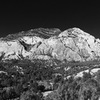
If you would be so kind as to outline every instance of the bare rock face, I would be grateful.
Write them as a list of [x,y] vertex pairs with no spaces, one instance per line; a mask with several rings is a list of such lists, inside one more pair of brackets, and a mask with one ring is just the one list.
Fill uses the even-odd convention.
[[13,34],[6,36],[8,37],[2,38],[0,40],[0,55],[2,59],[2,60],[13,59],[22,59],[22,58],[31,60],[38,59],[48,60],[52,59],[56,59],[60,61],[64,61],[71,62],[69,61],[81,62],[94,60],[99,59],[100,55],[100,41],[99,39],[95,39],[95,37],[85,32],[78,28],[74,28],[68,29],[62,32],[58,29],[54,28],[55,29],[48,29],[40,28],[38,29],[30,30],[26,32],[21,32],[17,34]]

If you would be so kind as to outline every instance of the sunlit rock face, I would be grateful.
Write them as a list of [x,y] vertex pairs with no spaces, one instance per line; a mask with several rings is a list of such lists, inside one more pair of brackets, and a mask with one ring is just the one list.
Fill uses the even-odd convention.
[[62,61],[77,61],[81,62],[88,61],[92,60],[99,59],[100,55],[100,41],[99,39],[95,39],[95,37],[85,32],[78,28],[71,28],[66,30],[62,32],[58,29],[56,28],[52,29],[48,29],[40,28],[38,29],[30,30],[26,32],[21,32],[17,34],[13,34],[6,36],[8,37],[2,38],[0,40],[0,55],[2,60],[13,59],[27,59],[31,60],[38,59],[46,60],[55,59]]

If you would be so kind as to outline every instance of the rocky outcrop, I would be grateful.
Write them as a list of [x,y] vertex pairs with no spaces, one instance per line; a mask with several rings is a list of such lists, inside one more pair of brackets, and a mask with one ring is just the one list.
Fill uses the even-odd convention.
[[58,29],[54,28],[55,29],[48,29],[40,28],[38,29],[30,30],[26,32],[21,32],[17,34],[11,34],[4,38],[1,38],[0,41],[0,55],[2,59],[2,60],[13,59],[30,59],[28,60],[41,59],[45,60],[56,59],[62,61],[78,61],[82,62],[87,61],[98,59],[99,59],[100,55],[100,41],[99,39],[95,39],[95,37],[85,32],[78,28],[71,28],[66,30],[62,32]]

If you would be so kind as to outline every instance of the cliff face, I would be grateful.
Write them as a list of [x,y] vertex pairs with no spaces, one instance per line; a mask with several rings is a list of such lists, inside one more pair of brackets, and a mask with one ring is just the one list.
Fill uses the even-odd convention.
[[2,38],[0,40],[0,54],[1,58],[3,61],[9,59],[27,59],[32,60],[36,59],[49,60],[56,59],[62,61],[77,61],[81,62],[95,60],[95,59],[99,59],[100,55],[100,41],[99,39],[95,39],[95,37],[83,31],[78,28],[71,28],[66,30],[62,32],[58,29],[54,28],[55,29],[48,29],[40,28],[38,29],[30,30],[26,32],[21,32],[17,34],[13,34],[6,36],[8,37]]

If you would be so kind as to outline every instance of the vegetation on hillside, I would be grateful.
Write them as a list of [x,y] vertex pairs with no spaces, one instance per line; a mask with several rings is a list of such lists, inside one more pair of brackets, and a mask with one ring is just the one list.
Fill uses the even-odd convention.
[[[85,67],[74,66],[66,72],[65,70],[64,72],[64,66],[61,66],[60,70],[59,67],[60,66],[49,64],[46,62],[43,63],[43,61],[35,61],[31,63],[32,62],[25,60],[27,61],[19,61],[21,62],[16,61],[12,61],[12,63],[1,63],[0,66],[0,100],[99,100],[100,98],[100,71],[99,71],[92,75],[89,73],[84,72],[83,75],[83,77],[79,77],[75,78],[76,73],[81,72],[81,71],[86,69],[87,68],[91,70],[92,68],[91,66]],[[43,94],[49,91],[52,91],[46,96]],[[70,77],[68,78],[63,78],[68,76],[70,75]],[[50,84],[51,83],[53,84]]]

